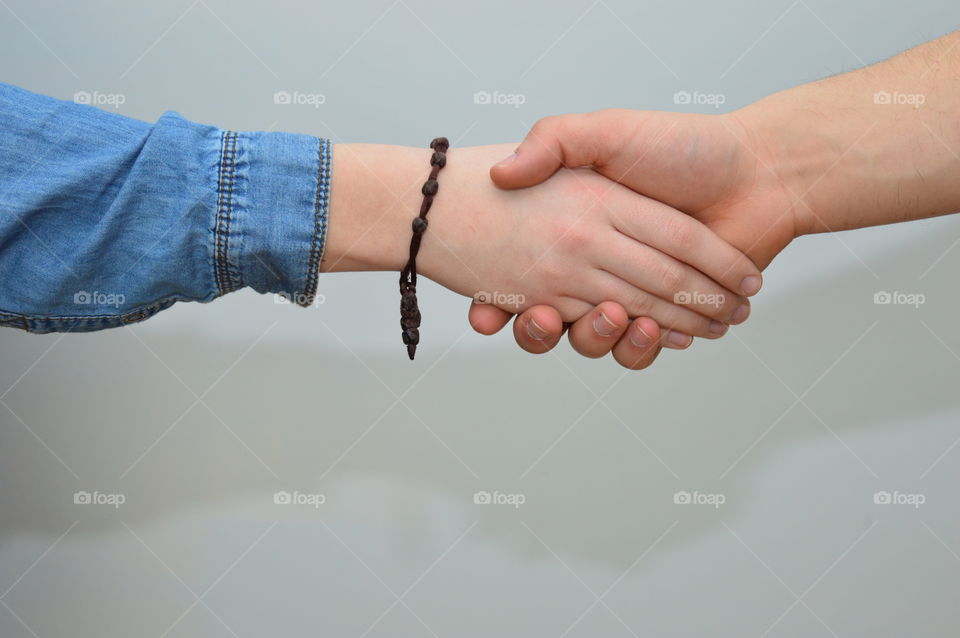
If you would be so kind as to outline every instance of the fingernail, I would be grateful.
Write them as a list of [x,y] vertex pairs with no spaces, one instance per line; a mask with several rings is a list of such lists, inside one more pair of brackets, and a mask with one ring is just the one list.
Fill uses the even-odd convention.
[[635,329],[630,331],[629,338],[633,345],[639,348],[647,348],[653,340],[642,328],[639,323],[635,324]]
[[593,325],[594,329],[597,334],[602,337],[608,337],[614,334],[619,327],[610,320],[609,319],[602,310],[594,320]]
[[517,153],[514,153],[509,156],[503,160],[498,163],[499,166],[504,166],[512,164],[517,158]]
[[526,332],[531,338],[537,341],[543,341],[547,336],[547,331],[540,326],[532,317],[526,324]]
[[709,325],[709,333],[715,335],[724,335],[728,328],[727,324],[714,320],[712,320]]
[[679,348],[684,348],[690,345],[693,339],[691,336],[675,331],[670,331],[667,338],[667,342],[672,346]]
[[754,295],[760,290],[762,283],[760,277],[751,275],[744,278],[741,283],[741,294],[748,296]]
[[744,322],[748,317],[750,313],[750,306],[747,304],[743,304],[738,307],[731,317],[730,322],[732,324],[738,324]]

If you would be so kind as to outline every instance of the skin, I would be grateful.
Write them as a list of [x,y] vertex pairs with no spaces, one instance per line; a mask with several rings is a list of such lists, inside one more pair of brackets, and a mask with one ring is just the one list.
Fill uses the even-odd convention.
[[[489,308],[517,313],[542,303],[555,309],[550,321],[575,322],[607,299],[619,300],[607,316],[615,327],[627,322],[623,312],[652,317],[651,330],[657,338],[657,322],[692,336],[721,337],[730,322],[740,322],[743,280],[759,282],[759,271],[750,260],[693,218],[651,198],[645,197],[588,169],[562,170],[541,186],[513,191],[499,189],[487,178],[487,166],[512,149],[513,145],[450,149],[447,164],[439,176],[440,189],[435,198],[417,262],[418,273],[470,298],[482,291],[492,293]],[[372,270],[400,271],[407,260],[413,220],[423,199],[419,190],[429,171],[430,150],[376,145],[337,145],[334,154],[334,174],[325,257],[320,269],[326,272]],[[677,292],[686,293],[691,299],[675,303]],[[549,323],[542,330],[558,329],[558,324]]]
[[[560,167],[590,166],[599,174],[687,213],[745,253],[761,270],[794,239],[806,234],[838,231],[936,216],[960,211],[960,32],[955,32],[873,66],[775,94],[733,113],[714,116],[621,110],[551,117],[538,122],[516,152],[490,169],[492,180],[503,189],[523,188],[545,181]],[[649,336],[656,332],[648,317],[627,321],[633,314],[609,300],[573,324],[568,333],[575,350],[595,358],[610,352],[621,365],[634,370],[649,367],[661,350],[658,346],[642,347],[633,342],[641,326]],[[546,352],[557,344],[564,329],[554,309],[541,304],[518,315],[513,332],[519,345],[530,352]],[[471,325],[484,334],[496,333],[512,316],[495,308],[475,305],[470,308]],[[603,335],[590,328],[600,312],[618,318],[618,331]],[[533,339],[525,327],[532,323],[548,328]]]

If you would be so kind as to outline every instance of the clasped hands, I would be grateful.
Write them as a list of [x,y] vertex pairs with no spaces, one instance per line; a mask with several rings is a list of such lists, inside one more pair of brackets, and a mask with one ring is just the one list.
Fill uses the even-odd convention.
[[[792,192],[777,172],[767,169],[770,153],[755,142],[770,136],[750,131],[739,112],[719,115],[610,110],[590,114],[549,117],[539,122],[520,146],[450,147],[417,259],[417,273],[475,300],[470,309],[470,324],[481,333],[492,334],[504,327],[515,313],[514,335],[521,348],[539,354],[553,349],[567,327],[573,348],[588,358],[611,354],[624,367],[638,370],[651,364],[663,347],[684,349],[697,337],[715,339],[750,316],[749,298],[761,288],[761,269],[797,235]],[[337,146],[324,271],[401,270],[407,261],[412,219],[417,215],[430,149],[345,143]],[[421,332],[423,343],[429,343],[430,314],[426,314]]]
[[[502,329],[515,314],[514,335],[520,347],[537,354],[551,350],[567,328],[572,346],[585,357],[612,355],[622,365],[634,370],[650,366],[663,347],[685,349],[696,337],[717,338],[750,315],[749,300],[761,287],[761,272],[795,237],[934,217],[960,211],[958,96],[957,70],[960,66],[960,33],[953,33],[870,67],[773,94],[730,113],[711,115],[621,110],[549,117],[538,122],[518,148],[509,145],[451,149],[418,258],[418,272],[463,295],[487,294],[470,306],[470,323],[478,331],[489,335]],[[403,267],[429,150],[343,144],[335,155],[329,238],[322,270],[399,270]],[[924,98],[923,105],[874,99],[896,85]]]
[[[651,365],[663,347],[684,349],[697,337],[715,339],[750,316],[749,298],[761,289],[761,269],[796,236],[790,195],[777,176],[766,169],[747,128],[733,115],[716,116],[620,110],[609,110],[589,114],[556,116],[539,121],[515,153],[491,167],[490,176],[500,189],[519,189],[543,183],[558,189],[567,205],[554,208],[555,223],[537,229],[521,224],[516,233],[536,233],[547,239],[545,254],[521,257],[520,263],[530,263],[522,277],[541,293],[527,299],[514,323],[514,338],[523,349],[536,354],[552,350],[568,326],[571,345],[583,356],[598,357],[611,353],[624,368],[641,369]],[[470,324],[479,332],[492,335],[512,318],[510,289],[475,301],[470,308]],[[550,299],[550,285],[538,286],[538,278],[555,277],[570,284],[559,297]],[[530,248],[517,241],[517,250]]]

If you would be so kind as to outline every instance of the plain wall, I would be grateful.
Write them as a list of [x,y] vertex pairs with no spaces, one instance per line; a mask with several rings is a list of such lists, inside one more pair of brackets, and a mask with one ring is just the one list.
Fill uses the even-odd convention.
[[[718,342],[698,341],[688,352],[667,352],[645,373],[625,373],[610,360],[582,360],[565,344],[539,358],[518,351],[508,331],[493,338],[472,334],[466,321],[467,301],[433,285],[423,286],[424,342],[413,364],[398,343],[395,276],[385,273],[321,276],[322,306],[302,311],[245,290],[210,304],[180,304],[141,325],[94,334],[38,336],[0,329],[0,632],[2,636],[573,636],[936,636],[956,633],[960,587],[960,431],[958,427],[960,219],[949,218],[798,240],[768,269],[750,321]],[[889,1],[579,2],[258,2],[215,0],[122,3],[0,1],[0,80],[68,100],[79,92],[124,95],[119,113],[151,121],[170,108],[189,118],[234,129],[300,131],[343,141],[422,145],[442,134],[459,146],[519,140],[539,116],[611,107],[714,111],[711,105],[676,105],[677,91],[722,94],[726,111],[787,87],[868,64],[958,28],[960,5],[950,0]],[[879,290],[925,295],[920,307],[874,304]],[[80,491],[124,495],[121,506],[74,504]],[[319,106],[275,104],[278,90],[324,96]],[[274,496],[281,491],[323,495],[323,504],[276,505]],[[480,91],[523,95],[521,106],[475,104]],[[521,506],[474,503],[478,491],[522,496]],[[675,504],[678,492],[723,496],[720,506]],[[920,506],[874,503],[877,492],[924,501]]]

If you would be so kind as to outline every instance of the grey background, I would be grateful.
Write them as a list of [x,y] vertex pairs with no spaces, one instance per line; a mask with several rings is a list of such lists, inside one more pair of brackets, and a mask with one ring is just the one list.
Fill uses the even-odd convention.
[[[322,277],[323,305],[303,312],[245,291],[207,305],[182,304],[135,328],[66,337],[0,332],[0,635],[6,638],[72,636],[837,636],[952,636],[960,619],[960,514],[958,294],[960,220],[950,217],[909,225],[800,239],[769,268],[751,320],[719,342],[698,342],[686,353],[667,352],[649,372],[625,374],[609,360],[583,361],[565,346],[537,358],[517,351],[507,333],[489,339],[472,334],[465,320],[467,302],[433,285],[423,291],[426,342],[412,365],[397,346],[395,278],[387,273]],[[2,80],[69,100],[78,92],[124,95],[120,113],[152,121],[167,109],[223,127],[299,131],[346,141],[421,145],[441,133],[463,146],[517,140],[542,115],[615,106],[677,110],[699,108],[673,104],[676,91],[722,94],[729,110],[780,89],[873,62],[958,27],[960,7],[949,0],[910,2],[625,2],[246,2],[211,0],[126,3],[0,0]],[[923,306],[875,305],[878,290],[924,294]],[[523,94],[522,107],[474,104],[476,91]],[[720,507],[674,504],[674,493],[694,490],[726,499]],[[124,495],[122,507],[73,504],[77,491]],[[325,496],[321,506],[274,504],[274,494],[284,490]],[[476,491],[496,491],[524,497],[522,506],[474,504]],[[325,96],[321,106],[274,104],[277,90]],[[878,491],[923,495],[922,506],[874,504]]]

